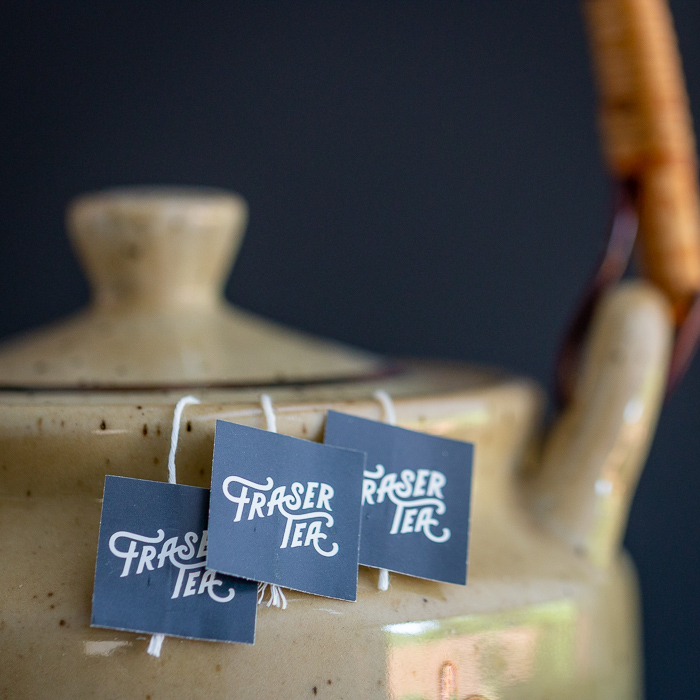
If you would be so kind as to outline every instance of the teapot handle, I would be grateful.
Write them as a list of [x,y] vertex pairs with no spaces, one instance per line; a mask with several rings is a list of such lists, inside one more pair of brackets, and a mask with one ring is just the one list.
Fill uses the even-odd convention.
[[671,305],[659,291],[647,282],[634,281],[621,284],[605,294],[591,323],[589,337],[571,399],[548,435],[539,469],[525,485],[532,511],[544,526],[600,567],[606,566],[616,554],[624,533],[630,503],[649,449],[664,396],[673,337],[673,314]]
[[[695,137],[671,15],[666,0],[584,0],[584,6],[600,98],[599,117],[603,149],[608,168],[618,184],[618,195],[606,251],[564,343],[558,369],[558,392],[563,411],[547,438],[539,471],[530,477],[526,489],[534,513],[546,527],[598,565],[606,566],[615,555],[623,537],[631,498],[650,446],[661,404],[668,389],[676,385],[690,362],[700,334],[700,204]],[[635,245],[643,273],[651,282],[620,283]]]

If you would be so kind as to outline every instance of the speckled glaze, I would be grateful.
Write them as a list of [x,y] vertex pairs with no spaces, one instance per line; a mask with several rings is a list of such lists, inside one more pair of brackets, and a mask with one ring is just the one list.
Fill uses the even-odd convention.
[[[218,335],[221,318],[232,318],[217,294],[202,294],[203,304],[220,308],[204,331],[189,332],[187,315],[142,295],[136,305],[107,309],[109,333],[145,309],[180,334],[180,363],[206,346],[210,357],[228,357],[191,379],[171,363],[166,374],[144,372],[143,362],[156,362],[155,335],[131,336],[137,355],[109,354],[96,326],[62,326],[14,341],[0,351],[0,365],[12,356],[15,370],[0,377],[0,698],[392,698],[396,700],[603,698],[622,700],[641,697],[637,590],[632,565],[619,547],[630,499],[653,433],[664,386],[671,334],[670,309],[659,293],[649,286],[629,282],[606,296],[593,325],[574,401],[547,436],[541,434],[544,394],[531,381],[445,363],[405,363],[393,368],[370,356],[303,341],[310,349],[307,361],[285,370],[286,352],[293,359],[298,336],[259,324],[265,347],[232,344],[235,326]],[[165,481],[173,407],[184,392],[180,384],[203,401],[185,410],[178,454],[178,482],[202,486],[209,484],[215,420],[222,419],[264,428],[259,396],[263,390],[272,396],[280,433],[320,441],[327,408],[381,420],[381,407],[371,396],[380,387],[394,397],[399,425],[476,444],[469,577],[466,588],[391,574],[389,591],[377,591],[377,571],[361,567],[356,604],[289,592],[287,611],[260,607],[254,647],[166,638],[160,659],[146,655],[147,636],[90,627],[90,607],[103,484],[106,473]],[[174,197],[151,193],[139,199],[139,231],[152,231]],[[124,199],[110,203],[95,197],[89,201],[109,235],[136,225],[123,223]],[[208,194],[188,194],[177,198],[206,208]],[[70,368],[76,348],[82,352],[82,366]],[[296,383],[280,384],[279,371]]]

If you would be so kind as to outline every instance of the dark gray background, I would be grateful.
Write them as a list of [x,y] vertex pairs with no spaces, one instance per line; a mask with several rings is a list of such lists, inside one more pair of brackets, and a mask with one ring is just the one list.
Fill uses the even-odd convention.
[[[0,153],[2,233],[0,336],[49,321],[85,303],[88,291],[61,229],[64,204],[78,192],[115,184],[168,183],[219,185],[239,190],[251,204],[251,226],[227,294],[237,304],[302,328],[386,353],[457,358],[504,366],[549,384],[557,341],[596,258],[608,209],[608,186],[599,155],[594,119],[594,96],[578,3],[546,0],[471,0],[467,2],[176,2],[34,2],[7,0],[0,5]],[[696,505],[700,489],[700,362],[696,364],[665,412],[632,511],[627,543],[639,568],[644,598],[648,694],[650,698],[693,697],[700,686],[700,521]],[[672,0],[693,106],[700,114],[700,2]]]

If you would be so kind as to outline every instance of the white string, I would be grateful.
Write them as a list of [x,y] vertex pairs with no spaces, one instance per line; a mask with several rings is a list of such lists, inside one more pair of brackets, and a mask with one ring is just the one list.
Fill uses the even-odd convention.
[[[373,393],[373,397],[381,404],[385,422],[392,426],[396,426],[397,422],[396,412],[394,403],[389,394],[383,390],[378,390]],[[381,592],[389,589],[389,571],[386,569],[379,569],[378,588]]]
[[[174,410],[171,437],[171,442],[168,463],[168,483],[172,484],[176,484],[176,472],[175,457],[178,445],[181,419],[184,408],[188,405],[195,404],[199,404],[200,400],[193,396],[189,395],[180,399],[177,403]],[[157,633],[152,636],[147,649],[147,653],[155,657],[160,657],[165,634]]]
[[258,597],[257,601],[258,605],[262,605],[264,602],[265,594],[269,585],[270,591],[270,597],[266,604],[267,607],[274,606],[284,610],[287,606],[287,599],[281,587],[275,584],[259,583],[258,586]]
[[160,657],[163,643],[164,641],[164,634],[159,633],[151,636],[151,638],[147,649],[147,653],[155,657]]
[[270,432],[277,433],[277,427],[276,416],[274,412],[270,396],[266,394],[261,394],[260,401],[266,421],[266,429]]
[[373,397],[378,400],[382,407],[384,415],[384,420],[388,425],[397,426],[397,419],[395,407],[393,400],[387,392],[383,390],[378,390],[374,392]]
[[[279,585],[262,583],[258,583],[258,605],[263,604],[265,593],[269,584],[270,590],[270,598],[267,603],[267,607],[273,606],[285,610],[287,607],[287,598]],[[275,415],[270,396],[266,394],[262,394],[260,398],[261,405],[266,421],[266,427],[269,432],[277,433],[277,424]]]
[[173,421],[171,435],[171,443],[168,461],[168,478],[170,484],[176,484],[176,477],[175,456],[177,449],[179,437],[181,417],[184,409],[187,405],[195,404],[199,404],[200,400],[193,396],[189,395],[182,398],[178,401],[174,410]]

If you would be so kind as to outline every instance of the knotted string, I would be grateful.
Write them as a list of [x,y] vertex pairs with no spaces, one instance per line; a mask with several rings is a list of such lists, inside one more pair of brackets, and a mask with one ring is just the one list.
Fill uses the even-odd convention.
[[[383,390],[378,390],[373,393],[373,397],[381,404],[384,416],[384,421],[388,424],[394,426],[397,424],[396,412],[394,403],[389,394]],[[389,584],[389,572],[387,569],[379,568],[378,589],[382,591],[388,590]]]
[[[267,607],[273,606],[284,610],[287,606],[287,599],[280,586],[274,584],[258,583],[258,606],[263,604],[266,591],[269,585],[270,591],[270,598],[267,603]],[[260,398],[261,406],[265,417],[266,427],[269,432],[277,433],[277,429],[276,416],[274,412],[270,396],[266,394],[262,394]]]
[[[199,404],[200,400],[193,396],[189,395],[180,399],[177,403],[174,410],[173,419],[170,450],[168,460],[168,483],[172,484],[176,484],[176,472],[175,457],[178,445],[181,419],[184,408],[188,405]],[[160,633],[152,635],[147,649],[147,653],[155,657],[160,657],[165,634]]]

